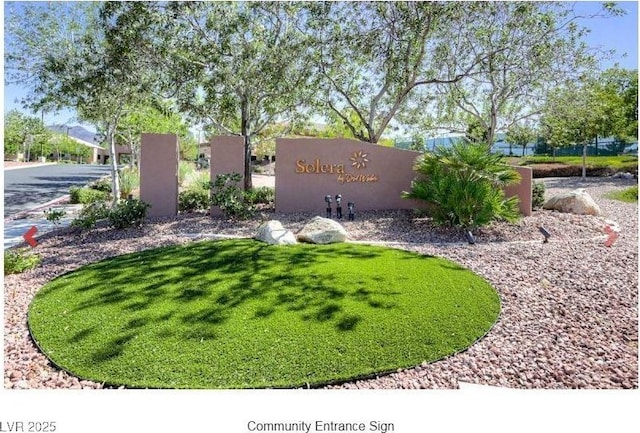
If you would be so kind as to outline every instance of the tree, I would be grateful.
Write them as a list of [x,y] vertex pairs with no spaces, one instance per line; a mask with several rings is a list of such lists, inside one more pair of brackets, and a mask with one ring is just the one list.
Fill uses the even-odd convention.
[[308,19],[304,22],[303,31],[312,37],[316,52],[316,70],[321,86],[317,103],[324,111],[340,118],[353,137],[366,142],[377,143],[394,118],[405,109],[417,88],[456,82],[466,76],[480,59],[467,51],[458,36],[458,25],[468,6],[462,3],[406,2],[324,2],[308,5]]
[[140,156],[140,146],[142,133],[171,133],[176,134],[179,138],[180,153],[181,159],[194,160],[197,155],[197,145],[187,125],[181,116],[168,107],[157,107],[150,105],[143,105],[141,104],[134,107],[128,107],[125,113],[120,120],[116,138],[117,143],[130,146],[132,157],[130,161],[131,166],[135,166],[139,160]]
[[166,80],[174,90],[178,106],[191,114],[193,118],[205,124],[208,133],[238,134],[244,137],[245,153],[244,187],[251,189],[251,140],[268,125],[302,114],[299,109],[312,90],[308,84],[310,76],[308,57],[299,55],[307,50],[307,39],[294,30],[301,4],[285,2],[192,2],[178,3],[171,2],[155,6],[160,10],[156,16],[154,41],[164,53]]
[[601,96],[607,105],[609,112],[609,126],[610,132],[617,140],[624,142],[632,142],[638,140],[638,71],[634,70],[622,69],[618,67],[614,67],[604,71],[600,75],[597,80],[600,87]]
[[466,116],[467,120],[467,126],[465,135],[465,139],[469,142],[475,144],[490,143],[489,138],[490,132],[488,128],[480,121],[476,118],[472,116]]
[[[154,67],[148,63],[154,59],[149,43],[142,45],[145,39],[139,35],[147,26],[146,8],[136,2],[128,6],[136,11],[135,20],[126,22],[111,18],[111,9],[119,7],[111,2],[101,4],[91,3],[53,3],[37,4],[11,10],[9,24],[6,29],[9,34],[6,58],[10,80],[27,85],[31,88],[31,92],[22,103],[35,111],[43,109],[56,110],[63,108],[73,108],[77,111],[79,118],[98,125],[106,134],[111,164],[114,204],[119,200],[119,182],[115,149],[115,139],[119,121],[125,112],[126,107],[150,95],[153,81],[150,77]],[[126,23],[129,32],[119,31]]]
[[[530,126],[526,124],[514,124],[508,129],[505,139],[510,145],[514,144],[522,147],[522,156],[525,156],[526,147],[537,138],[537,134],[535,130]],[[510,151],[511,154],[511,148]]]
[[[491,146],[498,131],[507,131],[510,127],[527,119],[535,119],[540,114],[546,93],[565,82],[574,80],[586,72],[595,68],[595,57],[581,40],[587,30],[578,25],[578,19],[587,17],[577,15],[573,10],[573,4],[554,2],[481,2],[470,5],[472,11],[467,17],[467,22],[460,26],[461,35],[468,47],[468,51],[482,57],[482,62],[476,63],[474,69],[460,81],[438,85],[437,95],[429,106],[431,112],[437,113],[424,120],[427,126],[444,128],[451,132],[465,133],[471,117],[485,133],[486,142]],[[597,16],[622,13],[617,9],[608,5]]]
[[614,136],[621,140],[630,140],[637,139],[637,72],[614,68],[591,76],[583,76],[581,80],[573,83],[568,83],[565,87],[557,89],[546,101],[541,122],[545,140],[555,148],[570,145],[583,145],[583,163],[582,176],[586,178],[586,159],[588,145],[595,141],[597,147],[598,137]]
[[16,110],[12,110],[6,114],[4,121],[4,151],[5,155],[16,155],[21,151],[28,161],[33,156],[43,156],[49,153],[49,138],[51,133],[39,118],[26,115]]
[[63,133],[55,133],[51,135],[50,142],[50,153],[54,154],[58,162],[61,158],[72,160],[75,158],[76,162],[81,158],[87,157],[91,155],[91,149],[75,140],[71,137]]
[[590,143],[599,136],[607,136],[611,127],[608,106],[603,98],[596,80],[592,78],[573,83],[567,84],[564,88],[560,88],[550,95],[545,106],[542,119],[543,130],[546,141],[554,147],[559,147],[571,145],[583,145],[583,158],[582,177],[586,178],[586,164],[587,148]]

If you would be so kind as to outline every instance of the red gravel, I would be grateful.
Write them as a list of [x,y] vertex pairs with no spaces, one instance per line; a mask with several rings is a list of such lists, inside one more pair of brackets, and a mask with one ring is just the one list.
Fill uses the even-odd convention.
[[[433,227],[427,219],[414,219],[410,212],[364,212],[357,215],[356,221],[343,223],[352,240],[384,243],[391,246],[446,257],[462,264],[488,279],[498,291],[502,300],[502,311],[498,322],[485,338],[464,352],[443,360],[371,379],[352,382],[330,388],[455,388],[462,382],[521,388],[638,388],[638,206],[605,199],[606,192],[628,186],[634,182],[617,179],[589,179],[585,184],[577,179],[547,179],[547,196],[569,189],[585,187],[606,214],[602,217],[579,216],[539,210],[516,225],[499,223],[476,232],[477,245],[468,245],[461,233]],[[234,223],[201,215],[187,215],[172,219],[155,219],[139,229],[116,231],[100,228],[81,234],[72,234],[67,228],[40,238],[37,251],[43,258],[42,264],[32,271],[5,277],[4,388],[101,388],[101,384],[81,380],[55,368],[34,346],[27,329],[26,312],[33,295],[48,281],[63,273],[103,258],[154,247],[221,235],[252,236],[262,218],[241,223]],[[262,219],[279,219],[286,228],[296,231],[313,215],[285,215],[263,214]],[[604,219],[614,220],[623,228],[620,237],[612,247],[604,247]],[[553,234],[548,244],[543,244],[538,228],[542,224]]]

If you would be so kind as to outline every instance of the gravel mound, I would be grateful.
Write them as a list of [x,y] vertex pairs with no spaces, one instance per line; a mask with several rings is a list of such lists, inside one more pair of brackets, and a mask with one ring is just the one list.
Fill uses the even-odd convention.
[[[331,386],[327,388],[457,388],[460,382],[519,388],[638,388],[638,206],[606,199],[605,193],[636,184],[624,179],[596,178],[585,181],[570,179],[545,179],[548,196],[579,187],[585,188],[603,210],[603,217],[571,215],[539,210],[514,225],[498,223],[474,232],[477,244],[469,245],[460,231],[436,227],[426,218],[418,218],[408,211],[363,212],[356,214],[356,221],[342,221],[352,241],[376,243],[442,257],[458,262],[489,280],[501,295],[502,310],[499,320],[486,337],[465,351],[443,360],[382,376]],[[174,218],[154,218],[141,228],[116,231],[102,227],[83,233],[62,229],[40,237],[36,251],[43,257],[40,267],[22,274],[6,276],[4,288],[4,388],[103,388],[103,384],[82,380],[56,368],[38,350],[29,336],[26,318],[28,306],[35,293],[51,279],[89,263],[109,257],[156,247],[219,237],[251,237],[262,220],[279,219],[287,229],[297,232],[313,214],[277,214],[265,212],[257,218],[239,223],[202,215],[184,215]],[[604,247],[606,219],[615,221],[623,230],[613,247]],[[538,226],[544,226],[552,235],[548,243],[543,243]]]

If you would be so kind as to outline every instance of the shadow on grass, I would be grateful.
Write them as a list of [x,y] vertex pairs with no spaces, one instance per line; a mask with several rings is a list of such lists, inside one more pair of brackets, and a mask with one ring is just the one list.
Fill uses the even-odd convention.
[[[251,320],[265,320],[280,312],[295,313],[299,320],[330,324],[337,332],[351,332],[363,322],[364,317],[349,310],[348,303],[357,303],[360,309],[392,309],[397,306],[393,299],[400,291],[377,291],[367,288],[368,280],[380,282],[385,278],[375,275],[361,276],[350,280],[344,275],[355,263],[380,258],[382,250],[347,245],[331,246],[302,245],[286,250],[253,241],[237,241],[201,242],[184,246],[173,246],[126,255],[89,265],[75,273],[68,274],[53,282],[41,295],[58,290],[70,283],[76,285],[75,294],[82,299],[72,311],[76,313],[89,309],[107,307],[122,315],[113,319],[122,321],[119,333],[96,350],[91,359],[96,363],[109,361],[121,355],[127,343],[146,327],[174,321],[180,325],[168,330],[167,326],[155,334],[160,338],[182,338],[190,340],[217,339],[217,327],[224,324],[246,303],[255,307]],[[79,332],[69,338],[69,343],[79,342],[97,331],[94,326]]]

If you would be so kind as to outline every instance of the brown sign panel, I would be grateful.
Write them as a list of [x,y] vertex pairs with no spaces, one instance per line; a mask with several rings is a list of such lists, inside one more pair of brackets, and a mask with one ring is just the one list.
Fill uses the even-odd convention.
[[354,202],[357,210],[407,209],[419,207],[415,201],[401,198],[402,192],[409,190],[416,173],[411,169],[419,152],[393,148],[347,139],[302,139],[279,138],[276,141],[276,212],[292,212],[299,211],[323,213],[326,207],[325,196],[330,195],[334,197],[338,194],[342,195],[342,202],[345,209],[348,202]]

